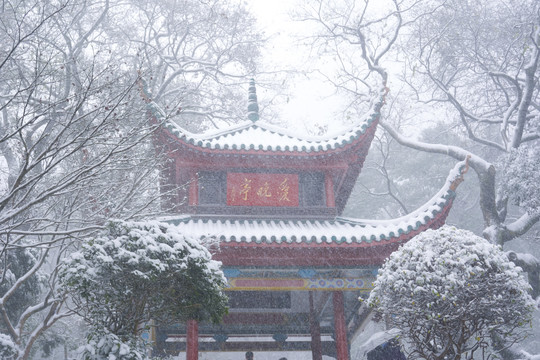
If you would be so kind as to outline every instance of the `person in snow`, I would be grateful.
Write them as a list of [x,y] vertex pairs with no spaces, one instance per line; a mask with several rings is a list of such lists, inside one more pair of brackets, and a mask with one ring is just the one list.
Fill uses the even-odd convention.
[[245,358],[247,360],[252,360],[254,359],[254,355],[253,352],[249,351],[247,353],[246,351]]

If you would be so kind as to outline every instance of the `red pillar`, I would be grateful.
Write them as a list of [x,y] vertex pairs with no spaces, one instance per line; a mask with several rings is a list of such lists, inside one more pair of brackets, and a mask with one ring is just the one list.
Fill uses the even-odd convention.
[[325,185],[326,199],[326,203],[327,207],[335,207],[334,187],[332,175],[330,172],[326,172],[325,175]]
[[187,325],[187,343],[186,356],[186,360],[198,360],[198,322],[195,320],[188,320]]
[[317,315],[315,311],[313,297],[313,293],[311,290],[309,293],[309,298],[310,314],[309,318],[310,322],[311,342],[312,360],[322,360],[322,346],[320,330],[320,324],[317,318]]
[[188,204],[191,206],[198,205],[198,179],[197,174],[194,170],[190,176],[189,191],[189,195]]
[[335,291],[333,294],[334,320],[335,332],[335,336],[337,356],[337,360],[349,360],[348,347],[347,330],[345,321],[344,308],[344,297],[343,292]]

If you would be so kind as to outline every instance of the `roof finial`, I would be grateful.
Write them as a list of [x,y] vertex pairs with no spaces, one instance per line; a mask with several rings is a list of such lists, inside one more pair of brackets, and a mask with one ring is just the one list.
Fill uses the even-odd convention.
[[138,70],[138,80],[137,80],[139,87],[140,94],[144,101],[148,103],[152,101],[151,97],[147,84],[142,75],[142,74],[141,70]]
[[464,181],[464,177],[465,173],[469,170],[469,161],[471,157],[469,153],[466,157],[464,166],[460,167],[460,173],[453,181],[450,186],[450,190],[455,191],[460,183]]
[[259,109],[257,101],[257,97],[256,93],[255,82],[253,78],[250,80],[248,92],[248,119],[254,122],[258,120],[259,120]]

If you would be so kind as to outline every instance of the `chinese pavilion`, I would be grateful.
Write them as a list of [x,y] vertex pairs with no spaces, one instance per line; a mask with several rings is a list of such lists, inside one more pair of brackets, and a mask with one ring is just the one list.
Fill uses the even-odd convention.
[[[376,129],[385,95],[383,90],[374,101],[367,116],[348,130],[332,136],[317,137],[299,136],[260,120],[254,82],[250,82],[247,122],[208,134],[193,134],[166,120],[157,139],[171,157],[165,168],[163,189],[186,184],[166,200],[179,205],[178,215],[169,218],[185,235],[219,242],[219,249],[214,251],[213,257],[221,262],[228,281],[227,293],[230,299],[230,310],[220,325],[192,322],[171,327],[155,327],[156,351],[171,354],[186,351],[187,360],[198,359],[198,351],[272,351],[311,350],[314,359],[321,360],[323,354],[342,360],[349,360],[349,339],[363,326],[370,311],[357,298],[369,292],[379,267],[388,255],[424,229],[442,227],[455,196],[454,190],[466,169],[466,163],[458,163],[443,187],[428,203],[406,216],[391,220],[370,221],[340,217],[363,165]],[[159,108],[149,100],[152,115],[157,121],[162,117]]]

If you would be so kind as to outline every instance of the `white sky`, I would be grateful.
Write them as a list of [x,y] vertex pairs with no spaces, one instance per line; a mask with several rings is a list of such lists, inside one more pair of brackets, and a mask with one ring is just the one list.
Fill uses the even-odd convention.
[[[258,20],[260,26],[266,35],[270,39],[262,57],[264,67],[306,69],[305,65],[309,55],[303,51],[299,51],[294,34],[306,34],[309,30],[309,24],[292,20],[291,15],[299,6],[300,0],[247,0],[247,7]],[[344,106],[334,94],[334,88],[313,74],[306,77],[288,75],[286,83],[290,95],[287,100],[281,99],[279,110],[280,120],[295,130],[302,131],[309,129],[314,132],[318,125],[322,126],[329,124],[335,131],[337,126],[342,126],[341,121],[334,121],[342,115],[338,114]],[[261,102],[273,94],[265,92],[263,88],[257,87],[258,95]]]
[[[267,46],[263,51],[261,68],[268,68],[272,66],[281,69],[290,68],[304,71],[309,63],[311,68],[322,69],[328,73],[335,71],[338,64],[331,59],[310,58],[306,48],[301,48],[297,45],[295,35],[310,35],[314,33],[314,25],[308,22],[293,21],[292,14],[302,7],[302,3],[310,3],[310,0],[245,0],[247,7],[256,18],[260,27],[270,39]],[[340,131],[351,125],[346,119],[344,112],[348,104],[346,97],[336,95],[334,86],[324,81],[322,77],[310,72],[307,76],[295,75],[287,76],[284,92],[289,92],[276,102],[280,105],[275,108],[278,112],[278,125],[287,127],[299,133],[310,132],[315,135],[319,126],[327,126],[329,132]],[[423,126],[419,121],[423,119],[427,119],[427,125],[432,124],[434,119],[441,118],[440,109],[415,111],[414,127],[401,129],[411,136],[419,135],[418,126]],[[260,83],[269,75],[258,75],[256,80],[259,84],[257,88],[259,102],[263,104],[274,96],[273,91],[267,91]],[[389,87],[395,92],[399,92],[400,84],[395,82],[397,77],[389,76]],[[374,12],[382,10],[388,4],[384,1],[372,2]],[[391,60],[387,59],[385,65],[391,67],[387,69],[392,73]],[[277,122],[272,119],[266,118],[263,111],[262,121]],[[399,65],[395,69],[396,73],[401,71]]]

